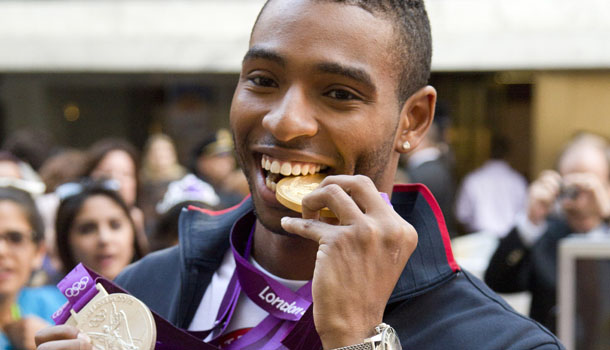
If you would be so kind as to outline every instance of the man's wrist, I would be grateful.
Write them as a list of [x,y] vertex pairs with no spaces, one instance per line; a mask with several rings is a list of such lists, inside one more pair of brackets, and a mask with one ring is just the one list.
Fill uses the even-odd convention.
[[323,332],[319,332],[323,347],[326,350],[337,349],[355,344],[362,343],[364,339],[370,338],[375,335],[375,326],[380,323],[376,323],[376,324],[358,329],[353,328],[346,330],[336,330]]
[[321,337],[323,349],[328,350],[340,349],[351,345],[356,344],[362,343],[365,339],[369,338],[375,334],[369,331],[368,333],[358,335],[353,333],[348,334],[344,334],[340,336],[331,336],[329,335],[323,338]]
[[517,232],[521,240],[526,247],[531,247],[543,234],[547,228],[547,224],[544,220],[537,224],[531,221],[529,215],[523,214],[517,215]]

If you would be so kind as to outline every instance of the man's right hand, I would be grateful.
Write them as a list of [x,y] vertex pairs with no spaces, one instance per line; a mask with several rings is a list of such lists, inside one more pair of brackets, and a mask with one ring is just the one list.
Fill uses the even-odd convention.
[[90,338],[85,333],[81,333],[77,328],[66,325],[59,325],[45,328],[36,333],[35,339],[37,347],[37,350],[91,350],[93,349]]
[[559,195],[561,188],[562,178],[556,171],[548,170],[544,170],[541,174],[530,186],[528,192],[528,218],[533,224],[538,225],[545,221],[552,209],[555,201]]

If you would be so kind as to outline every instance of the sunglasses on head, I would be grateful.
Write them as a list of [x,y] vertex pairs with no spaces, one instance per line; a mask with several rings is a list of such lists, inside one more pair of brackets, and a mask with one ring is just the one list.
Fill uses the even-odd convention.
[[100,188],[111,191],[117,192],[120,188],[120,183],[117,181],[112,179],[102,180],[95,180],[87,178],[78,182],[73,182],[65,183],[57,187],[55,191],[56,194],[59,198],[61,202],[66,199],[80,194],[88,189],[95,188]]

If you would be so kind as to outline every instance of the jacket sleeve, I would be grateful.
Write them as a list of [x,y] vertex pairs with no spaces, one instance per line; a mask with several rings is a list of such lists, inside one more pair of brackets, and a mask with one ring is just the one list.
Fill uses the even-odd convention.
[[485,274],[484,278],[487,285],[497,292],[504,293],[511,293],[524,291],[528,289],[528,283],[531,271],[530,254],[530,250],[523,244],[515,226],[507,236],[500,240],[499,244],[491,259]]
[[401,341],[403,349],[424,350],[470,349],[537,350],[560,350],[565,349],[555,335],[535,321],[518,313],[481,281],[463,269],[454,278],[435,288],[426,292],[389,305],[384,315],[384,322],[394,327]]

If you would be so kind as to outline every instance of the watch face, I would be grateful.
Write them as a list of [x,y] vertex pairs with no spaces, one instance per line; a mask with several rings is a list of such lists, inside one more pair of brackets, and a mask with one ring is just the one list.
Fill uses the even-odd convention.
[[381,346],[381,350],[402,350],[401,344],[399,339],[394,329],[388,326],[388,327],[383,330],[382,337]]

